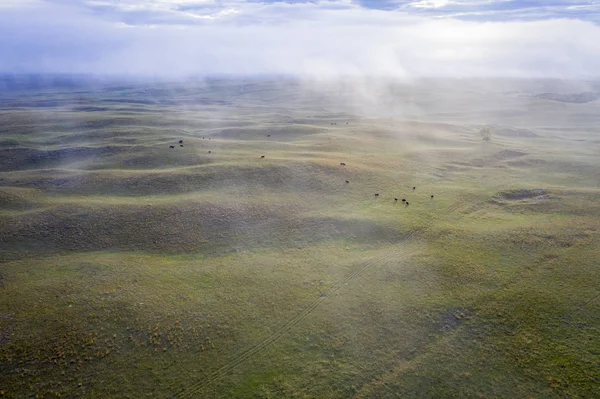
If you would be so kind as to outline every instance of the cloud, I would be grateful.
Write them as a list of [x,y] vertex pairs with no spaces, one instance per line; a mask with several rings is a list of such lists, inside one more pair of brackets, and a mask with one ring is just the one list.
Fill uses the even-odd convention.
[[600,22],[600,3],[596,0],[555,0],[551,2],[540,0],[419,0],[405,3],[402,9],[417,9],[420,14],[434,17],[484,21],[497,21],[534,20],[568,18],[596,22]]
[[410,7],[421,8],[442,8],[454,3],[456,3],[449,0],[420,0],[409,4]]
[[[386,7],[368,7],[365,2],[348,1],[276,2],[200,0],[122,0],[68,0],[21,3],[0,0],[0,38],[0,72],[58,72],[180,77],[211,74],[287,74],[321,78],[348,76],[375,76],[399,78],[425,76],[596,77],[600,68],[600,26],[582,19],[547,19],[547,14],[558,11],[552,7],[538,7],[539,18],[522,18],[511,1],[423,0],[410,2],[388,1]],[[594,3],[579,4],[564,0],[559,5],[579,13],[598,6]],[[476,13],[489,16],[483,20],[472,18]],[[534,2],[530,1],[517,10],[529,9]],[[498,20],[490,15],[514,16]],[[468,16],[462,19],[451,15],[458,13]]]

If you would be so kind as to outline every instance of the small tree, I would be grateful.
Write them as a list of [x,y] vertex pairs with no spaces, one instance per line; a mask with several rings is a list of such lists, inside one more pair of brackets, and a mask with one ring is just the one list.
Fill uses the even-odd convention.
[[488,127],[484,127],[480,129],[479,133],[481,136],[483,141],[491,141],[492,136],[492,132],[490,128]]

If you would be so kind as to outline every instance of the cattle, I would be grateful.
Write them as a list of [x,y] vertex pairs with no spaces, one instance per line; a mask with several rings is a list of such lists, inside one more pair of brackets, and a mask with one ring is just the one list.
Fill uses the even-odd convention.
[[211,151],[209,149],[208,153],[211,154]]
[[349,181],[347,180],[344,182],[349,183]]
[[171,148],[175,148],[175,146],[173,145],[168,146]]
[[398,198],[394,198],[394,201],[397,202],[398,200]]
[[409,201],[405,202],[406,206],[409,206],[409,202],[407,202]]
[[183,140],[179,140],[179,144],[182,144],[183,142]]
[[414,190],[412,191],[416,190],[416,187],[411,188]]
[[404,203],[406,202],[406,199],[404,199],[400,200]]
[[379,195],[379,193],[375,193],[375,197],[378,197]]
[[183,147],[183,144],[180,144],[180,147]]
[[261,159],[264,159],[266,157],[263,155],[262,154]]
[[345,166],[346,164],[343,162],[340,163],[341,166]]
[[271,137],[270,133],[268,136],[267,134],[267,137]]
[[431,196],[432,200],[434,197],[433,193]]

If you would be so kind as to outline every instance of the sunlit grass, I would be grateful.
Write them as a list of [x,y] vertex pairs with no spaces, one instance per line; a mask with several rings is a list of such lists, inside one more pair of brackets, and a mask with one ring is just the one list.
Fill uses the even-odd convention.
[[[598,365],[600,269],[596,266],[600,239],[598,161],[592,145],[581,145],[555,132],[538,131],[538,138],[493,136],[491,143],[482,143],[474,126],[355,117],[318,111],[303,103],[280,104],[272,110],[250,104],[198,107],[138,105],[147,112],[119,111],[126,103],[108,103],[106,111],[64,109],[59,111],[2,110],[8,148],[33,150],[0,175],[0,394],[9,397],[254,397],[258,398],[599,397]],[[70,157],[72,148],[104,149],[90,156]],[[219,100],[231,87],[205,95]],[[558,139],[573,156],[557,150]],[[185,147],[168,148],[183,138]],[[33,168],[26,156],[39,157]],[[124,90],[123,97],[140,95]]]

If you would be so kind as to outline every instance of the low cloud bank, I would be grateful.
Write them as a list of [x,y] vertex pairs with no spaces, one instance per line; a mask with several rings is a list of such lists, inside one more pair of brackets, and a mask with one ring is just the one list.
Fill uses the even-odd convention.
[[[397,11],[373,10],[343,2],[252,4],[241,3],[237,6],[208,12],[211,2],[188,4],[190,14],[185,18],[164,8],[144,9],[132,15],[111,7],[112,2],[97,2],[96,8],[76,6],[68,2],[51,4],[31,1],[19,6],[3,6],[0,15],[0,72],[19,73],[83,73],[165,77],[173,78],[217,74],[243,75],[262,74],[283,74],[319,79],[372,76],[399,79],[422,77],[527,77],[596,78],[600,69],[600,27],[590,22],[574,19],[487,22],[458,20],[453,18],[436,19]],[[192,12],[206,7],[205,15]],[[131,2],[129,10],[135,10],[135,2]],[[154,2],[159,5],[169,2]]]

